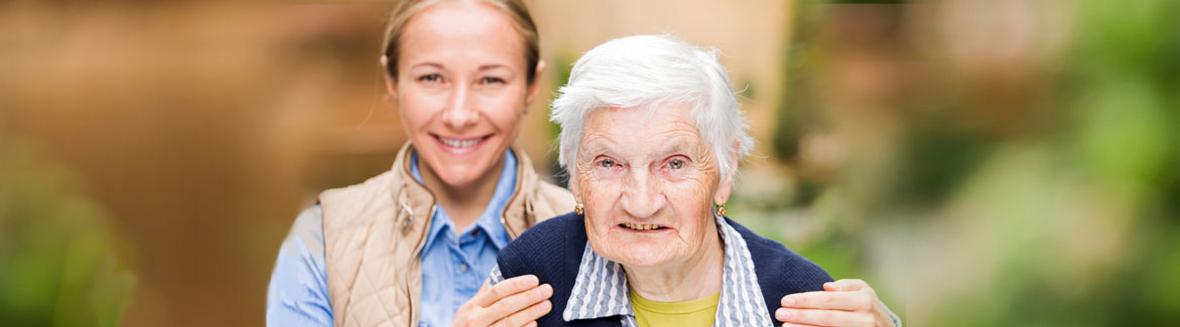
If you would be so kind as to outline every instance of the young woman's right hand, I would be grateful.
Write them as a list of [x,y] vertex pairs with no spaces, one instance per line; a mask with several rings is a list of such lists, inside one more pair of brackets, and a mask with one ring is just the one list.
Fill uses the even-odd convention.
[[494,286],[490,286],[486,283],[472,299],[460,307],[453,319],[452,326],[460,327],[493,326],[501,327],[536,326],[536,320],[548,313],[552,309],[552,304],[549,300],[553,294],[553,288],[548,284],[539,284],[538,278],[533,275],[524,275],[504,280]]

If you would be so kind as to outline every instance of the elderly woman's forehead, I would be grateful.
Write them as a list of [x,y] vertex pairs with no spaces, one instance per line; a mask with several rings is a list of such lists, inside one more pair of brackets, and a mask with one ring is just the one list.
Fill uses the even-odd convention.
[[703,140],[698,134],[686,131],[673,131],[668,133],[664,133],[662,137],[657,138],[647,139],[642,142],[635,142],[631,139],[617,137],[611,133],[588,133],[581,147],[582,151],[599,151],[607,149],[624,148],[635,148],[645,151],[672,150],[684,151],[693,150],[700,150],[704,145]]
[[691,107],[683,105],[663,105],[625,108],[613,107],[607,107],[592,111],[587,116],[585,128],[587,133],[608,133],[634,135],[656,134],[682,130],[691,130],[695,132],[700,132],[695,118],[691,113]]
[[693,104],[678,102],[657,102],[627,107],[614,106],[600,107],[590,110],[585,118],[588,123],[597,120],[601,123],[629,123],[635,125],[645,125],[657,123],[690,124],[693,128],[697,128],[694,113],[695,108]]
[[604,120],[597,124],[593,123],[586,126],[580,148],[584,152],[612,152],[640,154],[661,154],[669,152],[696,153],[708,148],[694,121],[690,119],[671,119],[674,117],[663,117],[655,120],[627,120],[628,124],[617,124],[615,120]]

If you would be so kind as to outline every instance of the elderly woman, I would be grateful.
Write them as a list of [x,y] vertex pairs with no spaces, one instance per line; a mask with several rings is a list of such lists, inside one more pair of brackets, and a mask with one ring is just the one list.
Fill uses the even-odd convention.
[[[612,40],[589,51],[574,66],[570,80],[553,104],[552,120],[561,126],[560,162],[571,170],[570,188],[577,202],[575,212],[537,225],[501,251],[490,279],[492,285],[514,276],[532,275],[553,287],[552,310],[536,322],[541,326],[588,325],[663,326],[768,326],[787,312],[782,295],[823,290],[832,279],[823,269],[776,243],[763,238],[725,217],[725,205],[737,172],[738,160],[749,153],[752,143],[723,67],[717,61],[716,54],[665,36],[636,36]],[[889,325],[893,321],[874,321],[873,315],[850,315],[832,325]]]

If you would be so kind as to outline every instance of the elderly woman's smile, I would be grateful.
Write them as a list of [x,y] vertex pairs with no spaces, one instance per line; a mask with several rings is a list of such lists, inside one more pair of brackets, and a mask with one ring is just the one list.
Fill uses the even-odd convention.
[[661,225],[653,224],[629,223],[623,223],[618,225],[631,230],[643,232],[650,232],[666,231],[667,227]]

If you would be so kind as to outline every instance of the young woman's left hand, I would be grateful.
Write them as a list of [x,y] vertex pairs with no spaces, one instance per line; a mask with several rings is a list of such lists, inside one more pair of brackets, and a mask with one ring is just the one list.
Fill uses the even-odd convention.
[[878,298],[875,292],[865,281],[857,279],[843,279],[823,284],[824,291],[800,293],[784,296],[781,301],[781,307],[775,313],[776,319],[785,323],[781,326],[840,326],[895,327],[890,313]]

